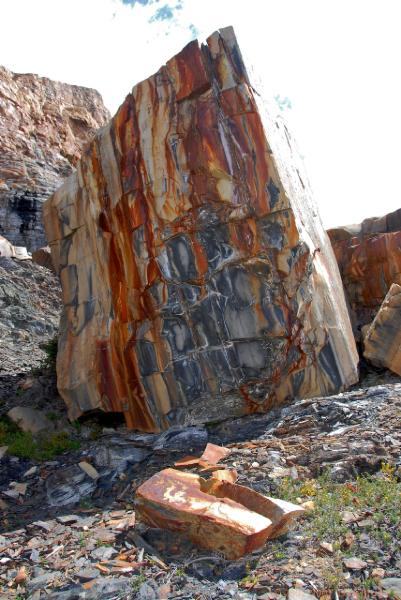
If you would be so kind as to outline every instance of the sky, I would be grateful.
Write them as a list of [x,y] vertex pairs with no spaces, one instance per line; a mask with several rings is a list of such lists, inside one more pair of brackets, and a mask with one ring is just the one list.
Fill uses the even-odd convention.
[[0,0],[0,64],[16,72],[31,72],[64,82],[96,88],[101,94],[112,115],[135,84],[153,73],[195,36],[202,42],[215,30],[228,25],[234,25],[240,46],[263,81],[265,92],[280,100],[283,112],[298,142],[325,227],[357,222],[367,217],[381,215],[401,207],[401,80],[400,73],[401,39],[399,28],[401,13],[401,0]]

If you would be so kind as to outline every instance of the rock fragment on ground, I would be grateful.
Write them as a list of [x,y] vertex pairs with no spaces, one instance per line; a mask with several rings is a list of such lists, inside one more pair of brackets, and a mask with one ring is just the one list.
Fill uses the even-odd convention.
[[23,431],[32,433],[33,434],[37,434],[44,431],[48,432],[54,430],[54,425],[43,413],[43,412],[29,406],[14,406],[7,414],[10,419],[20,427]]
[[237,558],[260,548],[266,541],[284,534],[297,516],[303,512],[302,508],[281,500],[265,497],[250,489],[225,480],[203,479],[196,474],[186,473],[172,469],[166,469],[155,475],[138,489],[136,495],[136,507],[144,521],[154,526],[186,533],[193,542],[211,550],[221,552],[229,558]]

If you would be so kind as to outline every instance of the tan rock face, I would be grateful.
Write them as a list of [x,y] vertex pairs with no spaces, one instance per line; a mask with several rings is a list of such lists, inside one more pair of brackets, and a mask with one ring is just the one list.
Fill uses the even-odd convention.
[[355,332],[357,339],[361,337],[360,331],[363,326],[371,323],[393,282],[401,284],[401,255],[399,251],[401,244],[401,209],[383,217],[366,219],[360,224],[335,228],[328,231],[338,263],[344,286],[349,303]]
[[73,418],[88,410],[123,411],[129,426],[150,432],[173,425],[212,421],[252,412],[261,412],[295,397],[319,396],[343,389],[357,380],[357,356],[336,262],[313,201],[291,138],[280,118],[275,120],[253,93],[232,28],[213,34],[202,48],[195,40],[151,77],[135,87],[106,128],[100,131],[77,165],[77,170],[45,205],[46,230],[63,289],[64,308],[58,359],[58,386]]
[[41,215],[42,202],[61,184],[64,177],[68,176],[81,155],[82,148],[93,136],[95,131],[107,122],[109,114],[99,93],[94,90],[58,82],[30,74],[16,74],[0,66],[0,232],[15,245],[26,246],[31,250],[46,244]]
[[373,322],[367,331],[364,340],[364,357],[377,366],[387,368],[401,376],[401,286],[396,284],[392,284]]

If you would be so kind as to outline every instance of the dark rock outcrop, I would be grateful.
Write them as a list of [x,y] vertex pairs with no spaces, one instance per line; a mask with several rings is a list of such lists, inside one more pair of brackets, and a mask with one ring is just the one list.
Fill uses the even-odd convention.
[[42,220],[42,204],[70,173],[80,156],[83,146],[91,139],[98,128],[106,123],[109,114],[98,91],[58,82],[31,74],[16,74],[0,66],[0,233],[16,246],[26,246],[30,251],[46,244]]

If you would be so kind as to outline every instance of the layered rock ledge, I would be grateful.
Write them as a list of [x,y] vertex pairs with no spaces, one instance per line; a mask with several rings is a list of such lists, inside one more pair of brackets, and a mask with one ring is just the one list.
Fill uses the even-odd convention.
[[91,409],[124,412],[128,426],[150,432],[174,425],[216,421],[247,413],[262,412],[294,398],[320,396],[342,390],[357,380],[357,355],[336,261],[316,208],[291,137],[283,122],[268,111],[250,83],[232,27],[215,32],[202,47],[194,40],[154,75],[135,86],[109,124],[98,133],[77,164],[77,169],[44,207],[47,236],[62,284],[64,305],[58,359],[58,387],[73,419]]

